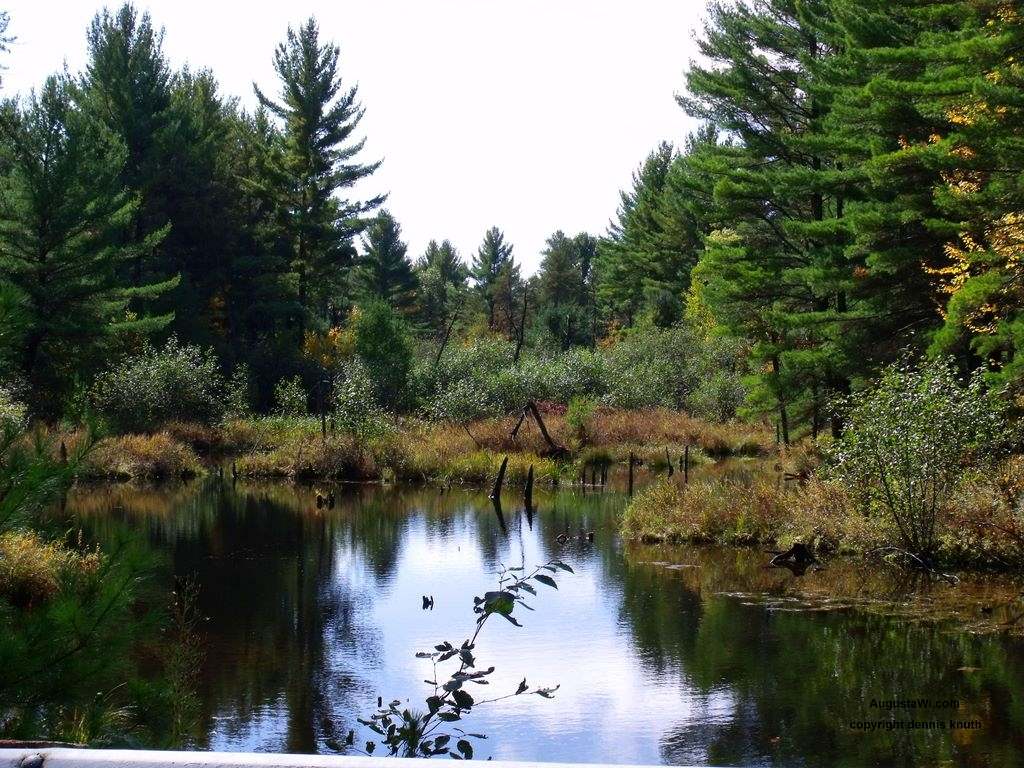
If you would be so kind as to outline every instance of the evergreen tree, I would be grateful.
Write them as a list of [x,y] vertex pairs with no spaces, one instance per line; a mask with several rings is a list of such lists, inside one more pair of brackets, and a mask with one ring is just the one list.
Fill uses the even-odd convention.
[[431,240],[425,252],[418,260],[415,269],[418,285],[418,313],[422,322],[436,333],[443,333],[451,323],[462,302],[465,293],[468,270],[461,260],[457,251],[448,239],[439,244],[435,240]]
[[597,247],[596,239],[584,232],[571,239],[561,231],[557,231],[547,241],[536,280],[539,304],[538,314],[542,325],[563,348],[579,344],[591,344],[594,339],[593,265]]
[[364,251],[353,274],[353,285],[356,298],[360,301],[375,299],[385,300],[393,309],[405,312],[409,310],[415,300],[416,280],[413,274],[412,266],[407,257],[407,246],[401,239],[401,228],[393,216],[386,210],[381,210],[370,222],[362,241]]
[[[152,232],[167,227],[168,218],[163,208],[166,191],[162,187],[175,169],[165,155],[165,145],[174,127],[171,106],[173,76],[162,49],[164,33],[155,29],[148,13],[139,14],[131,3],[124,3],[115,14],[105,9],[95,16],[87,32],[89,58],[76,95],[83,108],[117,137],[124,146],[126,153],[118,181],[139,200],[123,236],[127,244],[138,245]],[[132,281],[138,286],[153,275],[164,278],[173,273],[161,260],[163,250],[137,249],[136,259],[131,266]]]
[[660,230],[661,217],[657,214],[662,204],[666,180],[675,153],[671,145],[663,142],[645,161],[634,174],[632,190],[620,192],[621,201],[616,220],[611,223],[608,234],[600,243],[598,254],[600,278],[597,287],[598,300],[607,320],[620,326],[631,326],[644,306],[643,273],[648,251],[648,245]]
[[127,153],[116,137],[81,109],[76,108],[70,97],[71,85],[62,78],[53,77],[22,106],[6,104],[2,124],[8,167],[0,183],[0,281],[14,287],[19,310],[26,317],[16,356],[21,373],[31,388],[32,406],[43,416],[56,417],[76,376],[97,367],[118,332],[148,333],[164,327],[172,317],[143,317],[127,311],[132,298],[152,298],[174,286],[174,281],[128,287],[124,266],[158,244],[162,233],[151,234],[138,245],[124,245],[124,228],[135,220],[138,201],[124,190],[120,175]]
[[329,43],[321,44],[317,23],[312,17],[296,31],[289,27],[286,41],[277,46],[273,63],[281,82],[280,101],[274,101],[255,88],[260,104],[282,122],[283,151],[272,156],[271,176],[280,210],[286,213],[286,227],[293,248],[292,261],[297,283],[300,334],[304,333],[309,318],[336,321],[348,300],[344,295],[347,272],[356,254],[351,239],[363,229],[362,215],[378,207],[385,199],[381,195],[364,202],[345,199],[339,194],[378,169],[379,162],[366,165],[354,161],[365,141],[352,139],[364,113],[357,100],[357,87],[343,88],[339,72],[339,47]]
[[742,153],[726,166],[720,160],[734,153],[716,150],[707,155],[709,172],[720,174],[715,189],[716,217],[729,224],[728,234],[713,241],[720,252],[709,256],[709,264],[729,265],[737,283],[723,290],[709,290],[707,296],[740,303],[738,307],[717,306],[723,317],[748,319],[737,328],[751,328],[750,317],[758,317],[753,356],[764,364],[768,380],[760,391],[771,393],[784,436],[788,440],[789,406],[800,400],[809,407],[812,430],[817,430],[821,404],[835,394],[847,392],[854,367],[870,357],[849,354],[851,331],[859,319],[848,297],[854,272],[844,248],[846,187],[831,147],[821,136],[829,109],[828,89],[819,74],[836,54],[837,33],[828,24],[824,0],[753,0],[731,4],[712,4],[700,49],[710,64],[693,67],[688,76],[689,95],[679,100],[690,113],[739,138]]
[[922,163],[938,169],[941,178],[935,189],[935,201],[943,220],[929,219],[929,226],[944,240],[949,263],[931,271],[947,301],[943,327],[934,339],[934,352],[971,352],[992,368],[997,382],[1009,384],[1019,393],[1024,373],[1024,279],[1024,147],[1024,74],[1018,61],[1024,38],[1024,15],[1010,3],[992,1],[961,7],[945,6],[946,14],[921,25],[913,43],[900,50],[901,57],[921,56],[920,76],[912,83],[899,83],[919,111],[936,122],[927,139],[898,149],[920,158]]
[[499,312],[499,293],[507,308],[514,284],[518,278],[518,269],[514,264],[512,256],[513,246],[505,243],[504,236],[499,228],[493,227],[486,232],[483,242],[473,260],[470,272],[475,292],[483,306],[489,329],[495,330],[501,318]]

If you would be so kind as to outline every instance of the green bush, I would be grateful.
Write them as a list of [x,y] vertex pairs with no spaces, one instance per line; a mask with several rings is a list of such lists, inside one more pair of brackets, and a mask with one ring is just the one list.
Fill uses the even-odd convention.
[[430,361],[416,370],[415,376],[423,410],[431,417],[439,420],[468,421],[486,416],[508,413],[523,407],[530,394],[527,382],[531,375],[513,367],[514,345],[509,342],[494,338],[478,339],[467,345],[450,346],[436,366]]
[[147,346],[141,353],[127,358],[113,368],[99,376],[91,392],[96,409],[116,429],[127,432],[146,432],[155,430],[167,421],[178,420],[210,424],[218,421],[224,413],[224,381],[212,350],[181,344],[173,337],[161,348]]
[[253,380],[250,368],[247,364],[243,363],[235,368],[225,387],[225,416],[233,419],[250,418],[253,414],[253,407],[254,393]]
[[588,425],[596,407],[596,403],[591,399],[580,397],[574,397],[569,403],[566,411],[565,418],[574,438],[581,444],[586,444],[588,437]]
[[300,418],[308,415],[308,395],[299,374],[289,378],[280,380],[274,389],[274,409],[275,415],[287,418]]
[[355,314],[353,325],[355,340],[355,350],[373,381],[379,404],[387,410],[398,410],[406,404],[408,393],[412,353],[410,335],[405,321],[392,310],[389,305],[381,301],[374,301],[363,307]]
[[960,378],[951,360],[937,360],[918,367],[904,362],[885,368],[877,386],[852,396],[847,404],[848,429],[831,451],[832,469],[867,512],[884,514],[891,526],[897,544],[925,560],[936,550],[938,518],[965,477],[968,467],[988,468],[1011,448],[1014,436],[1008,424],[1008,404],[999,394],[986,388],[981,370],[965,381]]
[[336,426],[339,431],[356,437],[360,442],[371,441],[389,435],[393,429],[393,418],[379,405],[375,383],[362,359],[356,358],[345,363],[336,377],[333,388],[334,416]]

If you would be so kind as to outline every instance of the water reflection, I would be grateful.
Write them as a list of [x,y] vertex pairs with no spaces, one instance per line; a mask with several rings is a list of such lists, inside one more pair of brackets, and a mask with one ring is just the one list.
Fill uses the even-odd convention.
[[[488,626],[475,656],[495,668],[490,693],[511,692],[525,675],[532,685],[562,684],[556,699],[511,698],[471,713],[471,729],[491,737],[478,746],[478,757],[572,762],[695,763],[762,765],[1009,765],[1024,748],[1024,643],[1006,636],[955,630],[979,605],[1004,604],[1008,615],[1019,587],[983,579],[954,588],[901,583],[897,574],[840,563],[798,578],[783,569],[764,568],[765,557],[753,552],[623,546],[614,533],[623,498],[618,493],[536,494],[530,516],[516,497],[505,498],[500,520],[483,493],[352,486],[337,489],[334,510],[316,509],[316,489],[207,482],[170,489],[93,488],[77,492],[71,503],[99,532],[116,521],[128,521],[167,553],[169,571],[199,578],[207,651],[201,682],[202,713],[192,747],[217,750],[326,751],[375,706],[378,694],[422,707],[431,662],[413,656],[443,640],[460,642],[473,630],[472,597],[491,588],[498,563],[534,565],[558,557],[577,571],[540,595],[520,630],[502,621]],[[850,720],[949,718],[951,712],[888,712],[870,708],[871,698],[958,698],[957,719],[980,719],[981,730],[868,733],[850,729]],[[433,610],[422,610],[422,596],[434,596]]]

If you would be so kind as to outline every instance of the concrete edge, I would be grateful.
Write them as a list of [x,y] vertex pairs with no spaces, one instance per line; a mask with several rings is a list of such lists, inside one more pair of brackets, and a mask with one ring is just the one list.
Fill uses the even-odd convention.
[[[17,749],[0,749],[0,768],[96,768],[103,766],[130,768],[141,766],[148,768],[290,768],[393,768],[401,767],[423,768],[427,765],[438,766],[437,761],[423,758],[403,759],[398,763],[391,757],[366,757],[257,753],[163,751],[147,750],[107,750],[64,748],[21,748]],[[487,764],[496,768],[595,768],[611,768],[611,766],[519,761],[488,761]],[[652,766],[635,766],[632,768],[655,768]]]

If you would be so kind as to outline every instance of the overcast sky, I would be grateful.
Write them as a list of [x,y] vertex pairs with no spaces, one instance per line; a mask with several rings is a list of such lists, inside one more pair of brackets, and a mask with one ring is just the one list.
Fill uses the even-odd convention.
[[[366,116],[361,127],[367,138],[364,160],[385,159],[382,168],[359,189],[367,196],[379,190],[391,192],[387,205],[400,222],[414,258],[431,238],[451,238],[467,261],[490,225],[503,228],[526,272],[534,271],[545,239],[554,231],[603,233],[634,168],[661,139],[680,143],[693,125],[673,100],[694,51],[694,32],[700,24],[704,0],[310,0],[227,2],[219,0],[151,0],[135,4],[166,29],[165,50],[173,65],[212,68],[224,93],[239,97],[246,107],[254,105],[253,80],[268,93],[277,93],[271,55],[288,28],[315,14],[323,35],[341,45],[341,72],[347,83],[358,82]],[[101,3],[87,0],[0,0],[12,17],[9,32],[18,38],[4,61],[2,90],[8,95],[30,89],[65,63],[77,73],[85,59],[85,29]]]

